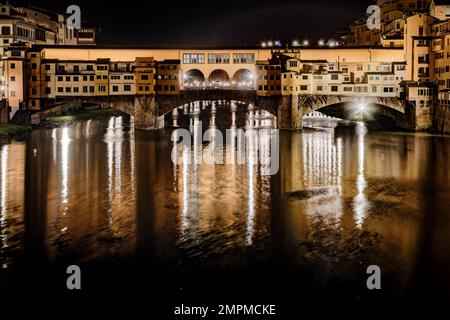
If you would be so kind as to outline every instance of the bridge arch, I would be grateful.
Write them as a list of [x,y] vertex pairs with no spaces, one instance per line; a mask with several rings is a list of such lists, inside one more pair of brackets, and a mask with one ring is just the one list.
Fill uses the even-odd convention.
[[248,69],[238,69],[234,74],[232,80],[233,86],[238,87],[236,88],[248,89],[253,88],[255,83],[255,77],[253,73]]
[[405,113],[403,113],[397,109],[391,106],[380,103],[372,103],[362,104],[355,101],[350,101],[346,102],[341,102],[325,105],[321,105],[311,111],[318,111],[326,115],[347,120],[356,120],[360,121],[371,122],[404,128],[407,126]]
[[183,81],[184,87],[189,88],[200,88],[204,87],[205,83],[205,76],[201,70],[197,69],[191,69],[184,73]]
[[221,69],[215,69],[209,74],[208,81],[208,85],[209,87],[218,88],[225,88],[230,86],[230,78],[228,74],[225,70]]

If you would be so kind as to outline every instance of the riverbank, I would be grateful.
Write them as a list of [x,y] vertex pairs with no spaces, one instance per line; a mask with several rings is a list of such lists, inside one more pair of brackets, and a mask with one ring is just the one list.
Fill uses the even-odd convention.
[[13,138],[25,132],[33,130],[31,126],[19,125],[7,123],[3,123],[1,124],[0,125],[0,143],[3,143],[8,142]]

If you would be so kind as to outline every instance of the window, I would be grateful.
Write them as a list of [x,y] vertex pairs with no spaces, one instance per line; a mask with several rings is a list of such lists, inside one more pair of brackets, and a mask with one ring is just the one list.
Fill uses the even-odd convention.
[[45,65],[45,70],[47,71],[51,70],[51,66],[49,65]]
[[211,64],[228,64],[230,61],[230,55],[228,54],[208,54],[208,63]]
[[88,91],[88,86],[83,86],[83,93],[87,93]]
[[115,85],[112,87],[112,91],[114,92],[118,92],[119,90],[119,86]]
[[45,89],[45,94],[49,95],[50,93],[51,95],[51,88],[47,87]]
[[11,91],[11,97],[15,97],[15,91]]
[[149,78],[149,76],[147,75],[141,75],[141,80],[148,80]]
[[338,74],[332,74],[331,76],[331,80],[338,80],[339,78]]
[[83,76],[83,81],[87,81],[88,80],[88,76]]
[[102,71],[103,71],[107,70],[107,66],[103,65],[99,65],[98,67],[97,65],[97,70]]
[[16,78],[15,76],[11,76],[11,82],[15,82]]
[[78,76],[74,76],[73,79],[73,81],[77,82],[78,80],[79,82],[79,77]]
[[126,92],[131,91],[131,85],[124,85],[124,91],[128,91]]
[[79,71],[79,66],[78,65],[74,65],[73,68],[74,72],[78,73]]
[[11,27],[9,26],[2,26],[1,30],[1,34],[4,35],[10,35],[11,33]]
[[125,75],[124,78],[126,80],[133,80],[134,78],[134,76],[130,75]]
[[46,82],[50,82],[51,81],[51,77],[49,76],[45,76],[45,80]]
[[305,91],[308,90],[306,85],[301,85],[300,88],[301,91]]
[[106,92],[106,86],[104,85],[99,85],[98,87],[98,91],[101,92]]
[[323,91],[323,86],[317,86],[317,91]]
[[66,76],[66,81],[69,82],[71,81],[71,77],[70,76]]
[[58,76],[57,80],[59,81],[63,81],[63,77],[62,76]]
[[90,86],[89,88],[89,92],[92,93],[94,93],[95,89],[94,86]]
[[15,63],[11,63],[11,69],[15,69],[16,66]]
[[372,86],[372,93],[377,93],[377,86]]
[[204,64],[205,62],[205,56],[204,54],[190,53],[186,53],[184,54],[183,55],[183,63],[186,64]]
[[353,88],[351,87],[344,87],[344,92],[351,92]]
[[338,86],[331,86],[331,91],[333,92],[337,92],[338,90]]
[[37,89],[36,88],[32,88],[31,93],[32,95],[36,95],[37,93]]
[[254,64],[255,59],[255,55],[252,53],[234,53],[233,56],[233,63],[236,64]]
[[94,76],[92,76],[94,75],[90,76],[90,81],[94,81]]
[[66,93],[70,93],[71,91],[71,87],[66,87],[66,91],[65,89]]
[[87,65],[87,71],[93,71],[93,65]]
[[57,91],[60,93],[62,93],[64,90],[64,88],[62,87],[58,87]]

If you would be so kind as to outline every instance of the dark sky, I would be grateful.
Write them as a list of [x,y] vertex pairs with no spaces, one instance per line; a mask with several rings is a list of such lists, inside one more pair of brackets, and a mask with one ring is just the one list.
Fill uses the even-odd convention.
[[285,42],[296,38],[305,39],[329,38],[339,29],[345,29],[354,19],[364,15],[367,6],[371,4],[372,0],[271,0],[212,0],[208,1],[200,0],[149,0],[145,1],[129,0],[119,2],[95,0],[36,0],[32,1],[9,1],[14,4],[24,4],[28,3],[63,13],[70,4],[80,5],[82,12],[82,19],[102,27],[102,32],[98,42],[105,44],[136,44],[162,46],[254,46],[264,39],[279,39]]

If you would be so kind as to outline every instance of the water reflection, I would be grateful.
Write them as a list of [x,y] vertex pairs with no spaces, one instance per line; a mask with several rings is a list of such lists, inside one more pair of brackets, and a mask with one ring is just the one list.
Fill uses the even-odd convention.
[[365,143],[364,139],[367,132],[367,130],[363,123],[358,123],[356,129],[356,133],[358,148],[358,165],[357,188],[357,194],[354,199],[353,203],[355,211],[355,218],[357,226],[361,228],[368,211],[369,205],[365,189],[367,187],[367,183],[365,177]]
[[[94,265],[100,261],[120,265],[120,258],[131,262],[135,256],[144,256],[153,264],[168,259],[176,279],[199,265],[211,271],[219,264],[230,270],[250,270],[253,265],[265,265],[270,257],[284,257],[275,261],[289,261],[289,275],[304,275],[316,290],[327,290],[334,279],[351,280],[361,274],[362,263],[376,262],[391,275],[386,290],[401,294],[415,281],[414,268],[424,256],[429,264],[439,263],[440,278],[449,279],[450,260],[443,256],[450,248],[445,231],[449,228],[449,139],[418,135],[367,132],[362,125],[349,132],[320,131],[282,132],[280,136],[280,173],[273,176],[264,175],[264,165],[259,162],[260,156],[271,152],[273,137],[265,130],[274,125],[273,118],[251,106],[226,102],[202,102],[177,109],[177,125],[186,128],[193,145],[174,149],[176,159],[182,159],[179,166],[171,162],[171,130],[156,132],[133,132],[133,118],[113,117],[106,120],[79,121],[65,127],[34,130],[26,141],[3,146],[0,151],[0,246],[0,263],[7,270],[20,260],[16,257],[24,252],[23,244],[28,242],[30,260],[35,261],[32,252],[37,252],[51,263],[90,263]],[[441,223],[423,228],[421,222],[431,201],[441,205],[434,209]],[[431,243],[436,250],[430,255],[417,255],[423,232],[432,234]],[[202,161],[205,150],[210,154],[221,155],[225,160],[224,164]],[[422,197],[423,181],[433,178],[433,191]],[[230,128],[228,144],[221,148],[217,136]],[[241,136],[239,129],[253,127],[260,134]],[[212,126],[219,131],[210,131],[209,141],[201,144],[204,132]],[[283,273],[287,270],[269,265],[270,272]],[[292,285],[300,287],[293,276]],[[173,125],[172,113],[167,117]],[[431,158],[434,166],[427,166]]]
[[335,137],[333,131],[325,131],[321,132],[316,132],[302,135],[303,149],[303,179],[306,190],[316,191],[319,196],[308,199],[305,208],[307,213],[311,218],[315,218],[319,217],[329,219],[338,219],[342,214],[342,154],[343,150],[341,137]]
[[23,143],[13,143],[15,144],[1,146],[0,159],[0,197],[1,201],[0,218],[0,288],[1,286],[1,275],[2,269],[7,270],[12,263],[14,257],[12,254],[23,247],[21,242],[24,229],[23,230],[24,215],[23,217],[24,187],[24,180],[25,160],[24,156],[25,146]]

